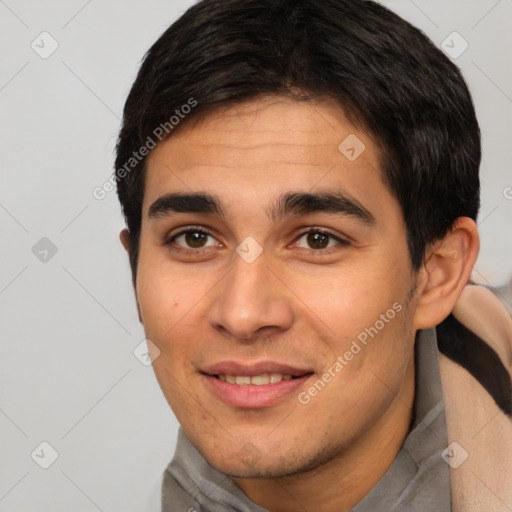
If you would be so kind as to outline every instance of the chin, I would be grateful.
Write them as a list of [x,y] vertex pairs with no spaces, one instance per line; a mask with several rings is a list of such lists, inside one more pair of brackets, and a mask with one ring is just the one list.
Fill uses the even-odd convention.
[[233,445],[219,450],[219,446],[201,452],[209,464],[209,465],[229,477],[234,478],[246,479],[259,478],[275,478],[281,476],[285,467],[289,472],[289,461],[285,460],[277,453],[271,458],[259,448],[250,442],[246,442],[239,447]]
[[290,467],[275,467],[274,465],[264,464],[258,464],[253,467],[248,467],[246,464],[242,463],[223,461],[220,465],[210,464],[213,467],[228,477],[234,479],[273,479],[285,477],[290,475]]
[[229,450],[222,453],[217,449],[210,454],[203,454],[208,463],[217,470],[231,478],[240,479],[272,479],[281,478],[310,471],[330,459],[334,454],[323,451],[306,460],[303,454],[293,453],[286,454],[270,451],[265,453],[249,442],[236,451]]

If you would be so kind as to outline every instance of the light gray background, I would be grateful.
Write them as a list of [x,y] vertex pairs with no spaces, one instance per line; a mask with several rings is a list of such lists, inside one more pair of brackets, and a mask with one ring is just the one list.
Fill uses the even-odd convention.
[[[103,184],[112,173],[114,146],[124,102],[144,51],[192,1],[0,0],[0,43],[2,48],[0,74],[0,163],[2,182],[0,193],[1,246],[0,301],[2,316],[0,428],[1,432],[0,511],[124,511],[158,510],[158,492],[161,474],[174,450],[177,424],[160,391],[150,367],[144,366],[132,353],[144,336],[136,315],[127,260],[117,238],[123,222],[114,191],[101,201],[93,198],[92,189]],[[512,275],[512,177],[511,169],[512,75],[510,63],[512,4],[511,0],[435,1],[392,0],[383,2],[426,32],[438,46],[455,30],[470,46],[456,61],[465,74],[473,94],[483,134],[481,234],[482,250],[474,272],[475,280],[505,289]],[[60,46],[45,60],[31,47],[32,42],[39,52],[49,51],[52,41],[40,32],[47,31]],[[45,440],[58,452],[58,458],[46,471],[37,464],[51,461],[51,449],[38,446]],[[58,248],[54,256],[41,241],[45,236]],[[458,51],[463,43],[455,36],[445,42]]]

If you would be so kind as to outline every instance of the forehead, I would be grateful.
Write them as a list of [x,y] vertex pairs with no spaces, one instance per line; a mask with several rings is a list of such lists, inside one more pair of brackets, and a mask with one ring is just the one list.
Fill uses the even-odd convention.
[[148,157],[145,193],[143,210],[147,214],[148,207],[163,194],[178,191],[187,192],[204,190],[233,202],[242,199],[247,206],[253,203],[271,202],[275,196],[288,190],[308,192],[341,188],[353,197],[369,200],[395,201],[381,179],[379,150],[369,135],[352,125],[337,104],[327,101],[300,101],[278,97],[266,97],[219,109],[186,123],[181,129],[157,146]]

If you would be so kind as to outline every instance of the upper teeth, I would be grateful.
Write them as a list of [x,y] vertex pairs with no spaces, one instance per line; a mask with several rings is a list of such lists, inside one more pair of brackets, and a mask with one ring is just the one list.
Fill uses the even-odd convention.
[[292,379],[292,375],[285,374],[287,375],[273,373],[269,374],[265,374],[253,376],[244,376],[222,375],[218,375],[219,379],[227,382],[232,384],[243,385],[261,385],[277,383],[283,380],[288,380]]

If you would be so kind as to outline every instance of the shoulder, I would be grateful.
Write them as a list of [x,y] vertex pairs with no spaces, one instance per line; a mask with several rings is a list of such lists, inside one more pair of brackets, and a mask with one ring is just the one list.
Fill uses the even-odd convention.
[[509,371],[512,371],[512,318],[499,299],[488,289],[482,286],[467,285],[461,294],[452,312],[454,317],[466,327],[493,348]]

